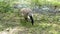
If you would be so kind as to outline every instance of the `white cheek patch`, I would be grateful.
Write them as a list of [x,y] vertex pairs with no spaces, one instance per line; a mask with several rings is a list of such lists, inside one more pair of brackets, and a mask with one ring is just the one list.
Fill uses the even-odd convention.
[[[28,16],[28,19],[30,19],[30,16]],[[30,15],[33,17],[33,14]]]
[[29,19],[30,19],[29,15],[28,18]]

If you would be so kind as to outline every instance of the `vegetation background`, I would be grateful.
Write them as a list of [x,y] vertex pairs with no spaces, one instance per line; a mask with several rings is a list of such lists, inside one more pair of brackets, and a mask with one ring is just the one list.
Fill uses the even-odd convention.
[[[60,0],[0,0],[0,34],[60,34]],[[26,22],[20,14],[20,13],[19,9],[23,8],[27,8],[25,7],[31,8],[33,11],[34,16],[32,17],[34,17],[34,21],[35,21],[34,25],[32,26],[30,22]],[[58,7],[55,7],[56,6]]]

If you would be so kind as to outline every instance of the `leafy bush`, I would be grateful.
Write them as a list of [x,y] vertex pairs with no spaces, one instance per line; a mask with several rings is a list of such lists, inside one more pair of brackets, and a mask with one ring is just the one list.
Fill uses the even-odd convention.
[[1,1],[0,4],[0,12],[5,13],[12,10],[9,2]]

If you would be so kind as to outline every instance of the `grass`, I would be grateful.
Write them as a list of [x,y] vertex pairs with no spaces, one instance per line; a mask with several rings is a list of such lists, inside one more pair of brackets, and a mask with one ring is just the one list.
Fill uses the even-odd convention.
[[[27,22],[23,19],[23,17],[19,17],[18,13],[3,13],[2,15],[0,14],[1,17],[0,19],[0,31],[3,31],[6,30],[8,28],[9,32],[13,30],[14,30],[12,33],[12,34],[16,33],[15,34],[60,34],[60,16],[59,15],[55,15],[55,16],[43,15],[43,14],[37,14],[36,13],[34,14],[34,20],[35,22],[33,26],[32,25],[30,22]],[[9,28],[11,28],[9,29]],[[15,29],[16,28],[16,29]],[[11,29],[11,30],[10,29]],[[15,29],[15,30],[14,29]],[[16,31],[15,31],[16,30]]]

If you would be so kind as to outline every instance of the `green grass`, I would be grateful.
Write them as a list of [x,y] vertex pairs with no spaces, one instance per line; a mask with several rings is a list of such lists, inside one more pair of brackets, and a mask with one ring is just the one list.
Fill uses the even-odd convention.
[[[53,16],[46,15],[40,14],[34,14],[34,20],[35,22],[33,26],[30,22],[26,22],[23,18],[24,17],[18,17],[20,16],[16,13],[9,13],[11,14],[8,13],[0,15],[1,16],[0,21],[0,31],[4,31],[5,29],[10,28],[15,29],[13,28],[18,27],[19,30],[22,26],[24,29],[23,31],[20,31],[14,32],[14,33],[19,34],[19,33],[20,32],[20,33],[21,34],[21,33],[22,32],[22,34],[56,34],[60,34],[60,16],[59,15]],[[26,29],[27,29],[27,30],[26,31]]]

